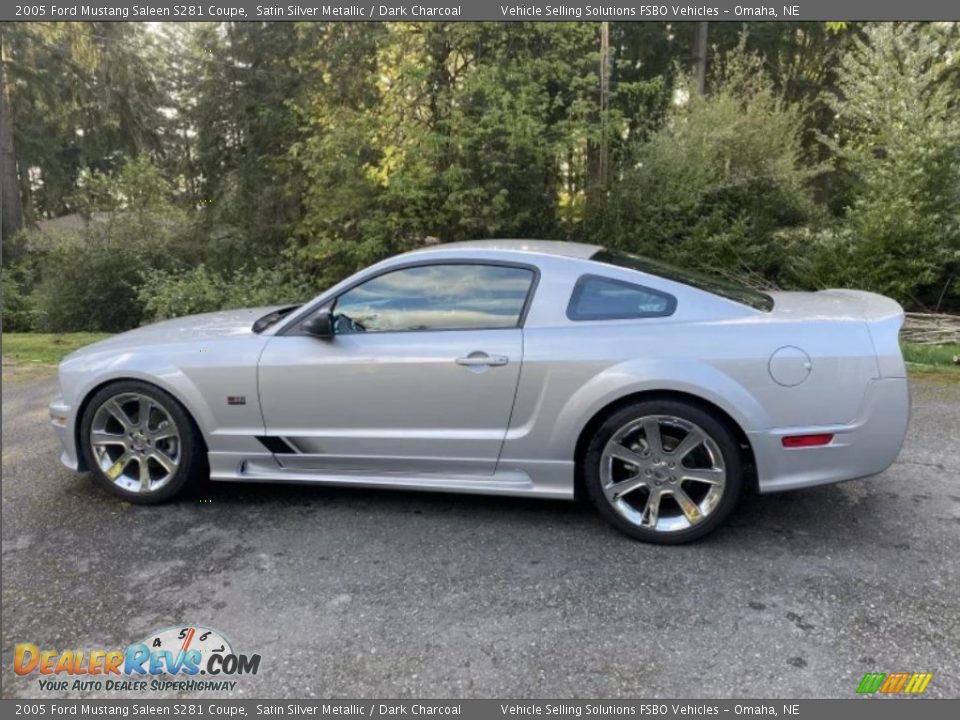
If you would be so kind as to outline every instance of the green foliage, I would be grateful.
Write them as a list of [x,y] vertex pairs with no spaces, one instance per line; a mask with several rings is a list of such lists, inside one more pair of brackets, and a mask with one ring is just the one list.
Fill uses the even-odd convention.
[[903,358],[909,363],[922,366],[944,368],[949,368],[960,373],[960,363],[958,359],[960,355],[960,344],[955,343],[938,345],[909,343],[902,343]]
[[[768,284],[810,289],[839,285],[883,291],[911,307],[960,309],[960,53],[956,27],[943,24],[781,23],[709,23],[708,93],[695,94],[688,73],[696,23],[610,23],[609,87],[602,101],[599,23],[156,23],[4,23],[4,79],[12,107],[17,162],[4,166],[18,181],[28,232],[4,239],[4,328],[121,330],[154,319],[226,307],[303,300],[372,261],[431,242],[493,237],[536,237],[589,241],[638,251]],[[82,219],[75,231],[48,233],[45,221],[75,214]]]
[[24,275],[30,276],[24,267],[7,268],[3,273],[2,286],[2,327],[4,332],[27,332],[35,329],[37,325],[38,311],[34,300],[25,288],[27,284]]
[[846,209],[835,242],[824,245],[833,262],[814,259],[827,272],[819,281],[831,284],[852,284],[891,296],[910,306],[938,307],[945,303],[956,306],[960,289],[957,278],[960,267],[960,116],[956,83],[946,79],[952,68],[943,61],[960,50],[960,43],[934,26],[918,24],[883,23],[871,26],[840,62],[839,94],[830,101],[838,119],[836,135],[822,138],[835,157],[846,191]]
[[309,41],[302,38],[302,27],[292,23],[240,23],[217,25],[208,23],[167,30],[181,46],[183,54],[166,56],[172,77],[180,78],[172,94],[183,99],[180,104],[178,141],[187,153],[188,162],[180,164],[187,197],[204,209],[197,217],[200,232],[228,239],[229,253],[216,258],[218,263],[232,266],[266,259],[283,247],[300,212],[301,176],[286,155],[290,147],[300,136],[298,118],[288,105],[297,98],[310,77],[295,66],[302,53],[310,51]]
[[688,79],[677,87],[674,104],[668,109],[663,127],[637,148],[635,166],[617,187],[617,203],[623,216],[615,242],[624,248],[664,257],[678,263],[778,280],[784,259],[774,239],[778,232],[806,224],[815,214],[808,183],[815,171],[801,163],[801,120],[797,107],[784,104],[763,72],[761,58],[737,50],[727,56],[715,74],[711,90],[704,98],[695,93]]
[[267,270],[261,268],[251,271],[243,269],[224,276],[202,264],[184,272],[160,271],[146,276],[138,294],[143,305],[146,318],[152,321],[181,316],[224,309],[301,303],[309,299],[313,293],[287,271],[281,269]]
[[36,240],[38,277],[32,294],[37,308],[39,329],[56,332],[87,330],[115,332],[139,325],[143,317],[143,306],[137,293],[144,277],[174,267],[178,258],[186,257],[190,248],[185,240],[186,218],[170,203],[170,186],[147,160],[139,159],[126,163],[118,174],[111,176],[94,173],[89,175],[75,201],[88,218],[79,233]]
[[2,24],[8,85],[18,160],[22,172],[29,167],[33,182],[20,182],[24,211],[28,219],[59,215],[74,211],[71,202],[83,171],[108,173],[119,168],[126,158],[157,153],[161,150],[162,96],[150,68],[150,57],[154,50],[154,38],[143,23],[87,22],[27,22]]
[[[406,24],[388,25],[362,41],[329,28],[320,40],[326,57],[337,57],[335,65],[316,59],[312,66],[321,80],[305,90],[297,105],[310,133],[290,151],[306,178],[303,216],[296,229],[301,258],[313,264],[325,279],[338,279],[363,264],[434,237],[449,241],[480,237],[563,237],[561,203],[574,208],[586,190],[589,147],[596,147],[602,133],[618,138],[626,128],[622,110],[609,110],[601,123],[596,110],[597,27],[589,24]],[[622,97],[638,102],[645,89],[638,83],[622,82]],[[582,221],[582,213],[566,218]]]

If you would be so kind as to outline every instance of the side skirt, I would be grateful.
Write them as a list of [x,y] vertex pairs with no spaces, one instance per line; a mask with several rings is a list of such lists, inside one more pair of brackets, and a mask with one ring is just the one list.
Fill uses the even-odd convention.
[[513,462],[510,469],[499,470],[493,475],[474,475],[462,473],[438,474],[409,474],[385,472],[374,475],[358,472],[325,473],[301,469],[281,467],[271,454],[246,455],[211,452],[209,456],[212,480],[230,482],[270,482],[384,488],[510,496],[526,496],[562,499],[574,499],[572,463],[534,463],[533,473]]

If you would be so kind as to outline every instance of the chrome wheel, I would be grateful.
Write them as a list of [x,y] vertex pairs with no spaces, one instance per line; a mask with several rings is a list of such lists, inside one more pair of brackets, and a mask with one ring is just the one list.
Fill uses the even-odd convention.
[[684,530],[702,523],[719,505],[727,483],[727,471],[718,443],[701,427],[688,420],[669,415],[649,415],[631,421],[616,431],[603,448],[599,467],[601,486],[605,498],[619,515],[637,527],[660,532],[670,532]]
[[117,486],[129,492],[146,493],[158,490],[167,484],[177,472],[181,458],[181,442],[179,430],[169,411],[157,400],[144,394],[130,392],[115,395],[101,404],[94,415],[90,430],[90,444],[96,463],[107,478]]

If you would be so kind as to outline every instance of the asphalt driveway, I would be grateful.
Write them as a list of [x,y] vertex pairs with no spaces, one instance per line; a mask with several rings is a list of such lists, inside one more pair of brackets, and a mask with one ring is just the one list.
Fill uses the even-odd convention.
[[145,509],[116,500],[59,465],[55,438],[47,425],[46,404],[55,391],[52,378],[3,386],[2,529],[2,689],[4,697],[39,695],[36,677],[15,677],[11,661],[15,643],[32,642],[43,648],[120,648],[159,628],[195,622],[224,631],[238,652],[261,654],[260,674],[239,680],[237,694],[249,697],[516,697],[851,696],[865,671],[933,671],[927,696],[960,697],[960,386],[914,382],[911,434],[897,464],[879,478],[781,495],[747,497],[729,524],[699,545],[666,548],[637,544],[607,527],[584,506],[559,502],[295,486],[209,484],[181,502]]

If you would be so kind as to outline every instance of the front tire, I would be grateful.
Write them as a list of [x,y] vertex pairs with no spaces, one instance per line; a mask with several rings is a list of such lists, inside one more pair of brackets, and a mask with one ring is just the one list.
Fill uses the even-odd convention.
[[168,393],[150,384],[132,380],[113,383],[99,390],[90,400],[81,418],[80,437],[82,452],[96,482],[110,493],[135,504],[158,504],[173,498],[197,475],[206,468],[203,441],[190,416],[178,401]]
[[581,460],[588,495],[600,515],[616,528],[638,540],[660,544],[677,544],[696,540],[712,532],[733,510],[739,499],[743,483],[743,466],[736,438],[727,426],[708,412],[693,404],[671,400],[641,401],[612,414],[598,429]]

